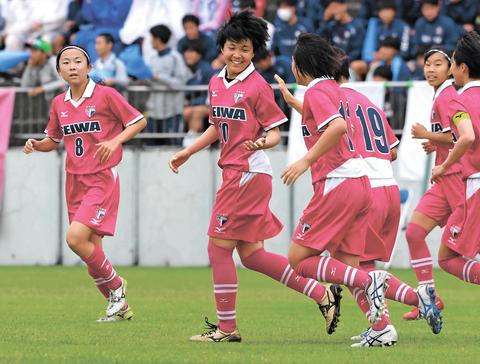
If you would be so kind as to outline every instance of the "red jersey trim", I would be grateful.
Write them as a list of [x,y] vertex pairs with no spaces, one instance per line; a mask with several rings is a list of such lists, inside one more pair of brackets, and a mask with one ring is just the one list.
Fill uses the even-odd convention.
[[398,140],[396,140],[391,146],[390,144],[390,149],[392,149],[399,145],[400,141]]
[[139,115],[132,120],[126,124],[127,127],[136,123],[145,117],[141,114]]

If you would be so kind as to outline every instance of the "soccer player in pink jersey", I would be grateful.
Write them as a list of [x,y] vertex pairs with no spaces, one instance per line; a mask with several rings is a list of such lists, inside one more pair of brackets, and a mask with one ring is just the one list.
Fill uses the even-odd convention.
[[[282,181],[289,186],[310,167],[314,194],[304,211],[293,237],[289,253],[289,261],[299,274],[306,277],[361,289],[366,292],[370,307],[369,319],[373,323],[379,320],[384,309],[384,292],[387,273],[383,271],[366,272],[353,267],[359,266],[359,257],[363,254],[368,222],[367,214],[371,203],[371,189],[362,159],[356,151],[350,136],[353,130],[349,120],[345,118],[346,97],[334,79],[342,63],[335,49],[321,37],[314,34],[304,33],[299,36],[293,57],[292,69],[298,84],[307,86],[302,107],[302,132],[308,151],[305,156],[289,166],[282,174]],[[334,257],[320,256],[323,251],[329,251]]]
[[[396,157],[396,152],[395,148],[399,142],[389,124],[383,111],[371,102],[367,97],[351,88],[347,83],[349,76],[349,64],[348,59],[343,51],[336,48],[339,59],[344,59],[336,78],[347,100],[343,111],[358,132],[353,134],[353,141],[356,149],[364,159],[366,170],[372,189],[372,204],[369,211],[368,229],[366,239],[365,250],[360,258],[360,266],[362,270],[369,271],[375,270],[375,260],[384,261],[389,261],[395,243],[399,221],[400,211],[400,200],[398,187],[394,179],[391,163]],[[381,320],[375,323],[361,335],[352,337],[352,340],[362,341],[351,346],[387,346],[394,345],[397,341],[397,333],[389,319],[388,311],[386,308]],[[421,305],[422,309],[427,306],[431,299],[424,289],[419,296],[413,289],[394,276],[390,274],[388,288],[385,293],[386,298],[416,306]],[[301,113],[304,104],[295,98],[289,91],[281,78],[275,76],[286,102]],[[367,298],[362,290],[357,288],[349,288],[360,308],[368,318],[371,314]]]
[[[420,286],[429,285],[434,287],[433,270],[433,263],[431,254],[425,240],[427,235],[437,226],[444,227],[449,216],[461,200],[464,187],[461,172],[461,164],[457,162],[451,166],[442,179],[437,183],[433,184],[420,200],[406,229],[406,236],[411,258],[411,263]],[[424,70],[426,80],[434,89],[434,100],[431,113],[431,131],[428,131],[422,124],[414,124],[412,128],[412,138],[427,139],[423,144],[426,153],[436,150],[435,165],[441,165],[446,159],[453,145],[454,137],[451,130],[450,123],[452,101],[458,96],[453,84],[450,71],[451,61],[451,54],[444,48],[434,47],[426,52],[424,57],[425,61]],[[402,317],[407,320],[419,319],[419,309],[414,308]],[[439,310],[443,309],[443,303],[438,297],[436,303]]]
[[457,137],[454,146],[443,163],[434,167],[432,171],[432,179],[436,184],[446,176],[450,168],[460,161],[462,168],[462,172],[466,187],[463,191],[461,200],[448,220],[442,238],[439,253],[439,264],[442,269],[464,281],[480,285],[480,263],[473,259],[480,251],[480,108],[479,104],[480,94],[480,35],[474,31],[461,36],[453,55],[451,70],[457,85],[462,87],[459,91],[459,98],[451,100],[450,117],[453,132]]
[[126,300],[127,281],[118,275],[107,258],[102,248],[102,237],[114,235],[119,201],[119,179],[116,167],[122,158],[122,144],[131,139],[147,125],[142,114],[131,106],[127,102],[115,89],[95,84],[88,76],[91,66],[89,56],[83,48],[76,46],[66,46],[57,56],[57,71],[69,85],[69,90],[55,97],[51,105],[49,121],[46,130],[46,138],[41,140],[27,139],[23,151],[28,154],[34,151],[48,152],[57,149],[63,138],[66,151],[66,198],[70,224],[67,233],[66,239],[69,246],[86,264],[89,272],[99,290],[108,300],[108,304],[105,317],[99,318],[99,322],[126,320],[133,317],[133,313]]
[[282,224],[270,210],[269,203],[272,192],[272,169],[268,158],[263,150],[277,145],[280,140],[279,126],[288,120],[275,102],[272,89],[254,68],[252,61],[255,51],[265,47],[268,36],[266,23],[249,12],[234,14],[222,27],[217,34],[217,45],[223,55],[226,65],[219,75],[212,78],[209,85],[210,111],[209,119],[212,125],[190,146],[174,155],[168,164],[174,173],[196,152],[219,140],[221,151],[218,165],[223,171],[223,182],[217,193],[208,231],[209,238],[208,253],[212,269],[218,325],[207,322],[208,329],[205,333],[191,337],[191,341],[214,342],[240,342],[241,338],[236,321],[236,296],[238,287],[236,270],[232,255],[234,248],[238,252],[244,266],[262,273],[311,298],[317,302],[326,322],[327,333],[332,334],[337,326],[340,304],[340,287],[336,285],[323,286],[314,279],[303,278],[295,273],[285,257],[265,251],[264,240],[275,236],[282,230]]

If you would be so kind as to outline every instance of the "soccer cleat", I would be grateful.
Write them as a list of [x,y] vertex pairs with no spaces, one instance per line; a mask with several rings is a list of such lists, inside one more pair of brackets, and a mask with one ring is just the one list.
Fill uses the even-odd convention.
[[132,319],[134,314],[130,307],[127,305],[126,309],[122,308],[121,310],[110,316],[105,316],[98,319],[97,322],[101,323],[108,322],[125,321],[130,320]]
[[425,285],[421,285],[416,289],[419,302],[418,309],[419,309],[420,317],[425,319],[430,327],[434,334],[439,334],[442,328],[442,322],[443,324],[441,313],[435,304],[436,300],[434,286],[426,284]]
[[114,290],[110,290],[108,302],[109,302],[106,311],[106,316],[110,317],[122,310],[122,308],[126,305],[126,301],[127,281],[120,277],[122,283],[120,287]]
[[365,289],[365,293],[370,306],[370,315],[369,320],[372,324],[378,321],[381,317],[383,313],[385,306],[385,292],[387,288],[387,284],[386,283],[389,277],[387,272],[378,270],[379,271],[372,271],[368,273],[371,278],[371,282]]
[[361,342],[352,344],[351,347],[377,347],[392,346],[396,344],[398,340],[398,336],[396,331],[393,325],[387,325],[384,329],[380,331],[376,331],[371,329],[368,334]]
[[339,285],[335,284],[326,284],[325,287],[325,293],[321,301],[318,305],[320,311],[325,319],[326,325],[326,330],[329,335],[334,333],[339,321],[340,311],[340,302],[342,297],[341,294],[342,289]]
[[365,331],[358,335],[354,336],[353,335],[350,339],[353,341],[361,341],[365,339],[369,334],[372,329],[371,327],[370,327],[365,330]]
[[[420,319],[419,309],[417,307],[413,307],[412,310],[404,314],[402,318],[405,320],[416,320]],[[440,298],[437,295],[436,298],[435,303],[437,308],[441,311],[443,311],[444,307],[444,305]]]
[[207,317],[205,317],[206,327],[207,331],[202,334],[190,337],[190,341],[203,342],[241,342],[241,337],[238,329],[235,329],[232,333],[227,333],[220,330],[218,326],[209,322]]

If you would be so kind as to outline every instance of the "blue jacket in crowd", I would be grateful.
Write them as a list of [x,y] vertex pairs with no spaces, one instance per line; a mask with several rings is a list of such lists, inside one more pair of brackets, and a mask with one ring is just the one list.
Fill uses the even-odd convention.
[[362,51],[365,32],[364,29],[364,25],[363,20],[355,19],[350,23],[346,24],[342,24],[334,20],[330,21],[319,28],[318,33],[330,41],[334,45],[344,50],[350,59],[351,60],[357,60],[361,58]]
[[378,48],[379,43],[387,37],[391,36],[399,39],[401,43],[400,48],[400,54],[405,59],[409,58],[410,38],[410,28],[407,23],[402,20],[397,18],[389,25],[383,24],[379,18],[373,18],[368,21],[368,26],[363,45],[362,55],[362,59],[369,63],[373,60],[374,53]]
[[451,17],[456,23],[461,25],[466,24],[473,24],[477,14],[477,0],[464,0],[455,3],[450,0],[444,0],[441,12],[444,15]]
[[[362,0],[359,13],[359,17],[363,19],[366,23],[371,17],[378,17],[378,0]],[[396,6],[396,18],[402,18],[403,12],[403,7],[402,0],[395,0]]]
[[[202,45],[205,52],[205,57],[204,57],[206,61],[211,62],[217,57],[217,48],[215,40],[210,36],[203,32],[199,32],[199,41]],[[177,48],[178,52],[181,53],[183,52],[183,47],[189,42],[188,37],[184,36],[178,41]]]
[[[199,63],[192,67],[189,67],[194,76],[187,81],[187,85],[208,85],[210,80],[215,73],[211,66],[207,61],[201,60]],[[206,92],[193,92],[186,95],[189,97],[190,105],[202,105],[206,104]]]
[[310,20],[313,25],[314,29],[318,28],[323,21],[324,8],[319,0],[299,0],[297,4],[297,15],[306,18],[310,19]]
[[458,27],[452,19],[443,15],[439,15],[433,22],[429,22],[423,17],[417,20],[415,27],[415,35],[413,43],[413,55],[417,50],[420,45],[441,45],[449,50],[453,51],[456,45],[458,39],[461,35]]
[[275,55],[281,55],[291,57],[293,54],[297,39],[300,34],[304,32],[313,32],[313,26],[308,18],[304,18],[298,17],[298,21],[294,25],[290,26],[285,22],[281,22],[276,25],[276,29],[273,37],[272,48]]

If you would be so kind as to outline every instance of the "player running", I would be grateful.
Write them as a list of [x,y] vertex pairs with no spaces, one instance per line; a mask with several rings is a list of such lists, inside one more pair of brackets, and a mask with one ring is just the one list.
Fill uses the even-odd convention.
[[122,144],[134,137],[147,125],[142,114],[131,106],[127,102],[115,89],[95,84],[88,76],[91,67],[89,55],[83,48],[76,46],[67,46],[61,50],[56,59],[57,70],[70,87],[67,91],[55,97],[51,105],[49,121],[45,132],[47,137],[41,140],[27,139],[23,151],[28,154],[34,151],[48,152],[57,149],[63,138],[66,151],[66,198],[70,225],[67,231],[66,239],[69,246],[86,264],[90,275],[98,288],[108,301],[105,317],[100,318],[97,322],[105,322],[132,319],[133,313],[126,300],[127,281],[118,275],[105,255],[102,246],[102,239],[105,235],[112,236],[115,230],[120,193],[119,179],[116,167],[122,159]]
[[[461,200],[464,187],[461,171],[461,165],[458,161],[452,165],[438,183],[433,184],[420,200],[412,215],[406,230],[406,236],[411,258],[411,263],[420,286],[427,285],[434,288],[433,269],[433,262],[431,254],[425,240],[427,235],[437,226],[443,227],[451,214]],[[440,165],[447,159],[449,152],[453,147],[454,137],[451,131],[449,109],[453,99],[457,99],[457,93],[453,85],[450,69],[451,63],[451,55],[447,49],[435,47],[426,52],[424,57],[425,61],[424,72],[426,80],[434,89],[434,100],[431,113],[431,131],[428,131],[422,124],[415,124],[412,128],[412,138],[429,140],[423,143],[424,149],[428,154],[436,150],[435,162],[436,166]],[[420,317],[418,309],[414,308],[402,317],[407,320],[414,320]],[[444,305],[438,297],[436,303],[438,309],[442,310]]]
[[[339,58],[344,60],[339,71],[337,79],[347,100],[341,112],[348,117],[356,131],[353,139],[356,149],[363,158],[372,189],[372,204],[368,214],[369,224],[366,240],[365,250],[360,259],[360,267],[366,271],[375,271],[375,260],[389,261],[395,242],[398,228],[400,213],[400,200],[398,187],[394,178],[390,160],[396,159],[396,152],[395,148],[399,143],[387,121],[385,114],[366,97],[352,88],[347,84],[349,76],[349,64],[348,59],[343,51],[336,49]],[[389,320],[387,309],[381,320],[377,322],[363,334],[351,338],[362,342],[351,346],[391,346],[397,342],[397,332]],[[431,300],[425,289],[421,289],[418,294],[410,287],[393,276],[389,275],[389,286],[385,294],[386,298],[417,306],[421,305],[422,313],[427,305],[422,304]],[[286,102],[301,113],[304,104],[290,93],[282,79],[276,76],[283,96]],[[370,313],[368,303],[364,292],[360,289],[350,289],[361,309],[368,318]],[[426,316],[432,315],[427,311]]]
[[455,145],[443,163],[434,167],[432,171],[432,180],[437,184],[447,177],[450,169],[460,160],[462,167],[462,174],[467,187],[462,190],[462,197],[459,203],[448,220],[442,238],[439,253],[439,264],[442,269],[464,281],[480,285],[480,263],[473,259],[480,251],[480,227],[479,223],[480,199],[480,109],[479,105],[480,93],[480,35],[474,31],[461,36],[453,55],[451,70],[457,85],[462,87],[459,91],[459,98],[450,102],[449,113],[453,133],[457,138]]
[[279,126],[288,120],[275,102],[273,91],[252,65],[253,54],[265,46],[268,36],[266,23],[249,12],[241,12],[232,16],[220,29],[217,35],[217,45],[223,55],[226,65],[219,75],[211,79],[209,86],[210,110],[209,120],[212,125],[189,147],[177,153],[171,158],[169,165],[173,172],[178,173],[178,169],[194,154],[216,141],[220,141],[221,154],[218,164],[223,171],[223,182],[217,193],[208,231],[209,238],[208,253],[212,269],[218,324],[207,323],[208,330],[203,334],[192,336],[189,340],[205,342],[240,342],[241,338],[236,321],[236,298],[238,287],[236,269],[232,256],[233,250],[236,249],[245,267],[264,274],[315,300],[326,320],[326,333],[333,334],[338,321],[340,301],[340,286],[330,285],[325,288],[314,279],[308,279],[297,275],[284,257],[264,250],[264,240],[275,236],[282,230],[282,224],[270,210],[269,203],[272,192],[272,168],[269,160],[263,149],[268,149],[278,144],[280,140]]
[[[304,33],[299,36],[293,57],[292,69],[298,84],[307,86],[302,109],[302,132],[308,151],[304,157],[287,167],[282,176],[282,181],[289,186],[310,167],[315,195],[306,207],[294,234],[289,251],[289,261],[300,275],[322,281],[339,284],[365,291],[370,308],[369,320],[373,323],[379,320],[384,309],[384,292],[387,273],[382,271],[367,272],[353,268],[359,264],[359,256],[363,253],[368,221],[367,213],[371,203],[371,190],[362,159],[355,150],[354,145],[349,135],[352,135],[352,127],[349,121],[342,115],[347,101],[333,77],[341,66],[335,49],[319,36],[314,34]],[[336,258],[319,255],[326,250]]]

